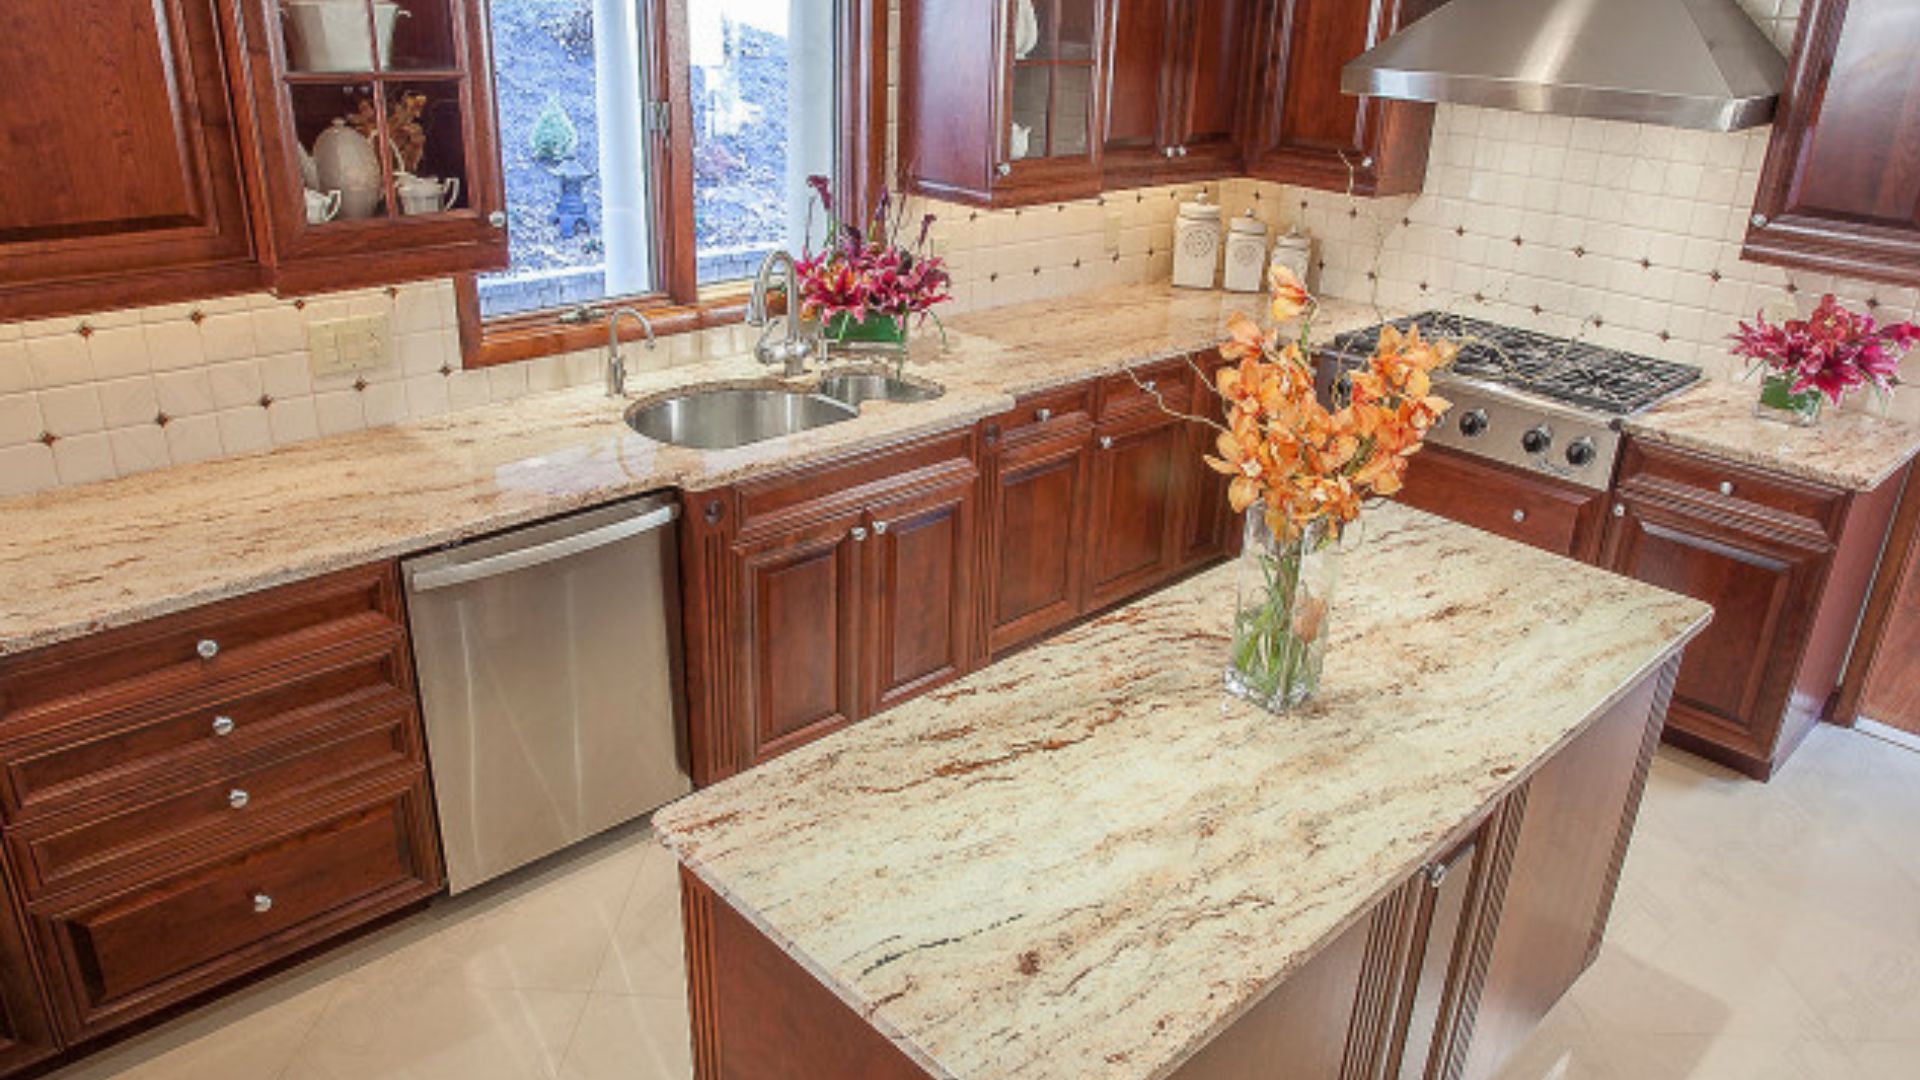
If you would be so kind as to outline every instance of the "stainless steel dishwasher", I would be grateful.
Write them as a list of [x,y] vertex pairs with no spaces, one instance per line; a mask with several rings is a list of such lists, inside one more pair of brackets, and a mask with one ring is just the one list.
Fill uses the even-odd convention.
[[431,767],[451,889],[458,893],[649,811],[690,791],[681,702],[676,534],[677,502],[670,496],[655,496],[610,506],[416,557],[403,564]]

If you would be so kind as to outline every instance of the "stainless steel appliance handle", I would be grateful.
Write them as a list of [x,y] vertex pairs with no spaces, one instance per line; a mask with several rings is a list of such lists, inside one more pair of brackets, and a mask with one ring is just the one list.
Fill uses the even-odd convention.
[[677,520],[679,512],[678,504],[668,504],[632,518],[548,543],[502,554],[464,564],[414,570],[410,578],[411,587],[417,592],[432,591],[494,577],[584,553],[661,528]]

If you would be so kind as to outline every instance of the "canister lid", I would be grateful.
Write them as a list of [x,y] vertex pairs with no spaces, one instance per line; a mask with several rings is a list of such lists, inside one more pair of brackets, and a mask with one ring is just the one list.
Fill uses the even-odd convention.
[[1232,220],[1230,229],[1233,233],[1255,235],[1265,238],[1267,231],[1266,224],[1254,215],[1253,210],[1248,210],[1245,214]]
[[1203,194],[1194,201],[1180,203],[1179,216],[1186,219],[1218,221],[1221,215],[1221,206],[1206,201],[1206,196]]

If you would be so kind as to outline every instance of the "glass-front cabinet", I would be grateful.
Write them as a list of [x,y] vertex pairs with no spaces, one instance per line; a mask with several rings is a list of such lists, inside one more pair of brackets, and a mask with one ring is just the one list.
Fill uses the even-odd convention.
[[901,165],[908,186],[922,193],[988,207],[1081,197],[1097,193],[1101,188],[1099,121],[1103,82],[1105,0],[998,0],[995,20],[980,19],[977,5],[959,0],[902,0]]
[[491,66],[481,0],[242,0],[244,62],[265,198],[264,261],[276,290],[297,292],[504,266],[507,256],[504,204],[494,132]]

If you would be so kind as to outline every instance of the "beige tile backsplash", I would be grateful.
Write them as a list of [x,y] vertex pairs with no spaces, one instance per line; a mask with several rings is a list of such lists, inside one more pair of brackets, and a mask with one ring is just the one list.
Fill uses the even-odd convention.
[[[954,313],[1168,278],[1177,204],[1203,189],[1235,213],[1253,210],[1277,232],[1297,223],[1317,237],[1320,291],[1397,310],[1441,307],[1703,366],[1717,378],[1739,374],[1723,343],[1737,320],[1763,308],[1805,307],[1829,289],[1888,318],[1910,317],[1920,303],[1917,292],[1742,263],[1738,256],[1768,132],[1721,135],[1445,106],[1439,112],[1425,195],[1372,201],[1248,180],[1110,194],[1101,198],[998,213],[937,204],[936,242],[954,267]],[[0,326],[0,497],[224,456],[232,456],[597,380],[601,355],[595,350],[480,371],[462,371],[449,281],[292,300],[261,294]],[[304,341],[307,321],[375,313],[391,317],[393,346],[387,365],[363,376],[313,378]],[[734,327],[671,339],[641,364],[681,364],[748,347],[752,330]],[[1791,41],[1799,0],[1742,0],[1784,49]],[[1920,393],[1897,397],[1893,413],[1920,421]]]

